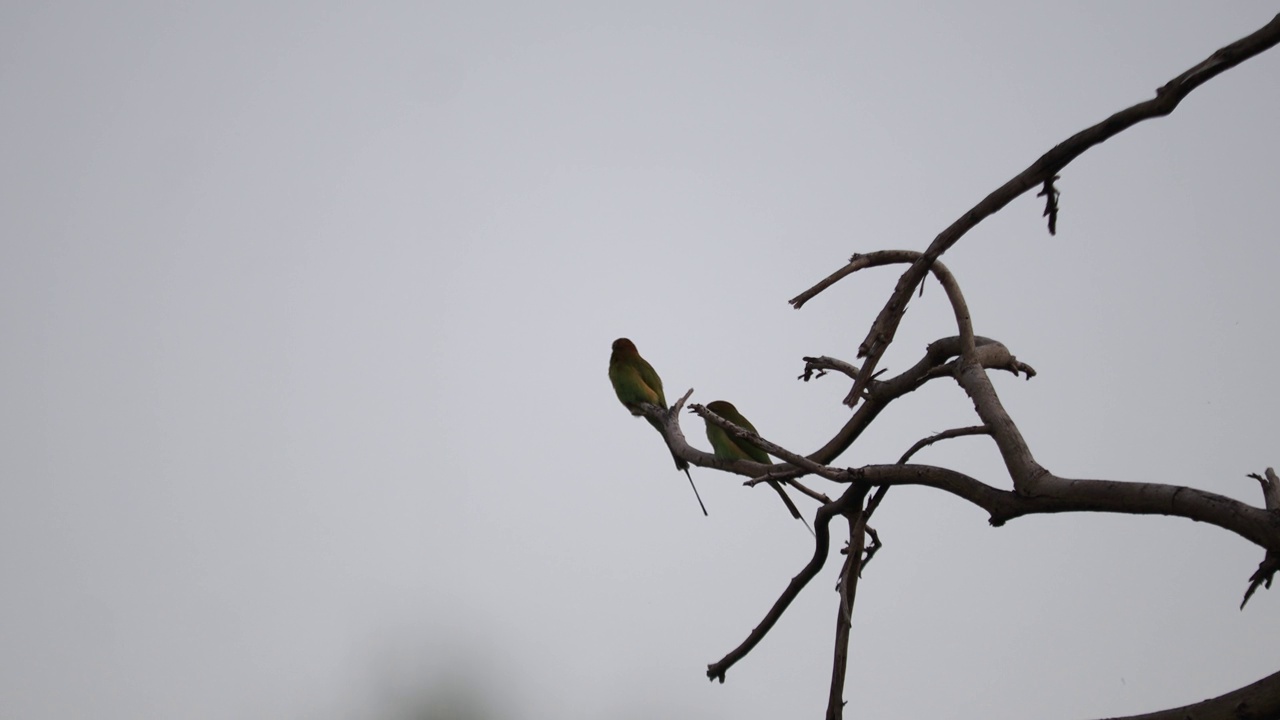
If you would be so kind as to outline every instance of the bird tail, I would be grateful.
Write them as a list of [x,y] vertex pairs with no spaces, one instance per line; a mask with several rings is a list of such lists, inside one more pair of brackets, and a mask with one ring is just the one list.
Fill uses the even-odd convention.
[[[676,455],[675,451],[668,446],[677,469],[684,472],[688,478],[705,517],[709,515],[702,501],[695,485],[689,472],[689,463]],[[661,433],[662,429],[661,424],[646,416],[646,418],[650,424]]]
[[778,481],[770,481],[769,484],[779,495],[794,519],[803,519],[799,510]]
[[677,459],[677,466],[679,466],[682,462],[684,465],[683,469],[689,481],[705,517],[709,515],[702,501],[695,485],[692,480],[691,476],[689,472],[687,463],[683,463],[681,460]]

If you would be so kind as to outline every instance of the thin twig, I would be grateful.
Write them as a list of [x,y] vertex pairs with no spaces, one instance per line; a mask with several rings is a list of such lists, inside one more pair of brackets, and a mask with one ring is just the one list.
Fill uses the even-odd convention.
[[958,437],[977,435],[990,435],[990,428],[985,425],[949,429],[919,440],[908,449],[899,460],[898,464],[906,464],[913,455],[923,448],[943,440]]

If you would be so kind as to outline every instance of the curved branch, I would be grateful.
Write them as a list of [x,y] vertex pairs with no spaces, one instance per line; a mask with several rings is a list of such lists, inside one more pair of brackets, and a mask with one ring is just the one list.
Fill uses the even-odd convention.
[[858,368],[844,361],[826,356],[814,357],[802,357],[806,364],[804,373],[796,379],[807,382],[816,377],[822,377],[830,370],[835,370],[843,373],[851,379],[855,379],[859,372]]
[[899,460],[897,464],[905,465],[914,454],[925,447],[936,443],[942,440],[960,437],[978,435],[990,435],[990,427],[983,425],[949,429],[919,440],[908,449]]
[[1072,161],[1088,150],[1140,122],[1170,114],[1191,91],[1221,73],[1271,48],[1280,42],[1280,14],[1270,22],[1250,35],[1216,51],[1208,58],[1173,79],[1157,90],[1155,97],[1120,111],[1091,127],[1077,133],[1044,154],[1023,171],[989,194],[937,236],[922,255],[900,278],[893,292],[859,347],[858,356],[867,358],[850,395],[856,397],[863,392],[895,334],[912,293],[923,279],[930,265],[980,222],[1003,208],[1023,193],[1050,180]]
[[1069,512],[1099,512],[1162,515],[1184,518],[1217,526],[1269,550],[1280,550],[1280,516],[1221,495],[1192,488],[1165,484],[1062,478],[1047,473],[1035,496],[997,489],[962,473],[942,467],[914,465],[872,465],[846,470],[846,481],[874,485],[924,485],[949,492],[986,510],[994,527],[1024,515]]

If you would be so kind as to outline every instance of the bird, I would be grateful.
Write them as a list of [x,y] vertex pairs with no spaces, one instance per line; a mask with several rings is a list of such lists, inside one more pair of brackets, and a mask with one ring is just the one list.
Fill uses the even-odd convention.
[[[772,464],[769,456],[764,450],[749,442],[731,435],[719,426],[706,421],[706,435],[714,450],[714,457],[725,460],[750,460],[764,464]],[[758,434],[755,428],[737,409],[732,403],[718,399],[706,405],[708,410],[742,428]],[[777,481],[770,480],[768,484],[779,494],[793,518],[803,520],[801,513]]]
[[[618,399],[635,416],[643,416],[639,406],[646,402],[666,411],[667,406],[660,377],[648,362],[641,356],[633,342],[627,338],[618,338],[613,342],[608,374]],[[689,464],[671,452],[678,470],[684,471],[689,480],[704,515],[708,514],[689,472]],[[646,417],[649,423],[661,433],[663,427],[655,419]]]

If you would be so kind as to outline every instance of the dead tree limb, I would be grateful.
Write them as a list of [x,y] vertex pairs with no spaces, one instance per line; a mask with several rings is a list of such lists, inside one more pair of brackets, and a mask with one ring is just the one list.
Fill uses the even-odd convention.
[[[1169,115],[1189,93],[1212,78],[1280,43],[1280,14],[1255,32],[1218,50],[1207,58],[1160,87],[1153,98],[1120,111],[1091,127],[1077,133],[1045,153],[1024,170],[988,195],[939,234],[919,258],[901,276],[896,287],[859,347],[857,357],[866,359],[845,402],[852,406],[858,400],[895,335],[912,293],[923,279],[931,264],[956,243],[971,229],[1027,191],[1048,181],[1083,153],[1142,121]],[[791,300],[791,304],[798,309],[809,299],[803,294]]]

